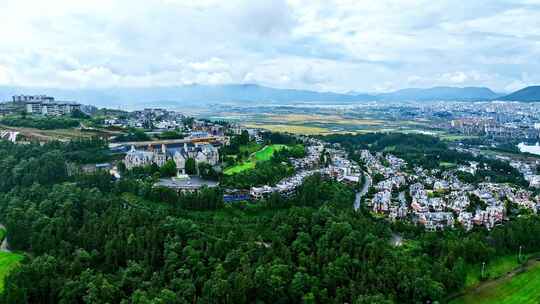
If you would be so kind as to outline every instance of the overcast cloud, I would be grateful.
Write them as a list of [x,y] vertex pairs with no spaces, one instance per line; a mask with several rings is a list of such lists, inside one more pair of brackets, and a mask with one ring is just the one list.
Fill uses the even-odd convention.
[[540,82],[540,0],[520,0],[512,1],[490,0],[460,1],[452,0],[377,0],[323,0],[319,1],[289,0],[266,1],[216,0],[0,0],[0,85],[63,87],[164,86],[196,83],[207,84],[254,83],[277,87],[340,91],[379,92],[408,87],[426,87],[438,85],[465,86],[486,85],[497,91],[509,91]]

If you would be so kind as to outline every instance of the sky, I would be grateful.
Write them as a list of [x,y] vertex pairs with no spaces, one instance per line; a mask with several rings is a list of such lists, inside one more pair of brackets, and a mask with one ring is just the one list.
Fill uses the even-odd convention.
[[472,1],[452,0],[255,0],[192,0],[0,0],[0,85],[72,88],[137,87],[171,86],[191,84],[215,84],[252,83],[281,88],[292,88],[341,92],[385,92],[408,87],[455,86],[487,86],[498,92],[509,92],[529,85],[540,84],[540,0],[476,0]]

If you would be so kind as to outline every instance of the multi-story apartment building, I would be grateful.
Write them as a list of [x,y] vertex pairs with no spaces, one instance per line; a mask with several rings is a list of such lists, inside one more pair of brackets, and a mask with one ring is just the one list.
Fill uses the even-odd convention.
[[48,96],[44,95],[17,95],[12,97],[12,103],[20,108],[25,110],[29,114],[52,115],[64,115],[69,114],[76,110],[81,110],[81,105],[74,102],[58,101],[53,97]]

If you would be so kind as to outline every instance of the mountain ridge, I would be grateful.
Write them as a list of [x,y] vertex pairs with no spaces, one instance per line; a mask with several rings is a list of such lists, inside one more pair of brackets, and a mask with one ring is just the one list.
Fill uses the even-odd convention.
[[499,99],[501,100],[508,101],[512,101],[535,102],[540,102],[540,85],[535,85],[537,86],[529,86],[509,94]]
[[425,88],[407,88],[388,93],[379,94],[378,96],[382,100],[395,101],[481,101],[494,99],[502,95],[496,93],[487,87],[462,87],[438,86],[437,87]]
[[207,85],[194,85],[167,87],[130,88],[79,89],[30,88],[22,87],[0,87],[0,100],[9,100],[12,95],[23,94],[44,94],[56,96],[60,99],[73,99],[83,103],[99,105],[110,105],[111,102],[120,105],[142,105],[156,103],[175,104],[189,104],[239,102],[290,102],[294,101],[301,102],[357,102],[375,100],[376,97],[366,94],[350,95],[331,92],[321,92],[293,89],[280,89],[251,84]]
[[266,102],[270,103],[293,102],[350,103],[372,101],[413,101],[417,102],[436,101],[480,101],[503,100],[540,101],[540,86],[528,87],[506,95],[497,93],[486,87],[460,87],[440,86],[429,88],[408,88],[386,93],[373,94],[353,92],[346,93],[322,92],[307,90],[274,88],[253,84],[202,85],[198,84],[181,86],[147,87],[130,87],[93,89],[80,88],[72,89],[4,86],[0,86],[0,101],[9,101],[12,95],[25,94],[44,94],[54,96],[61,100],[70,100],[97,106],[114,106],[149,107],[154,106],[179,107],[185,105],[201,105],[217,103],[241,103]]

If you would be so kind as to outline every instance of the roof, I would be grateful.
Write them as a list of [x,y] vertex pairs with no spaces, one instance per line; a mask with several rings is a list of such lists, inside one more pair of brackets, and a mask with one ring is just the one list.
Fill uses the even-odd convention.
[[154,185],[157,186],[183,190],[191,190],[191,189],[195,190],[200,188],[206,186],[210,188],[216,187],[220,184],[217,182],[208,180],[204,180],[198,177],[193,176],[188,179],[170,178],[172,179],[162,179]]

